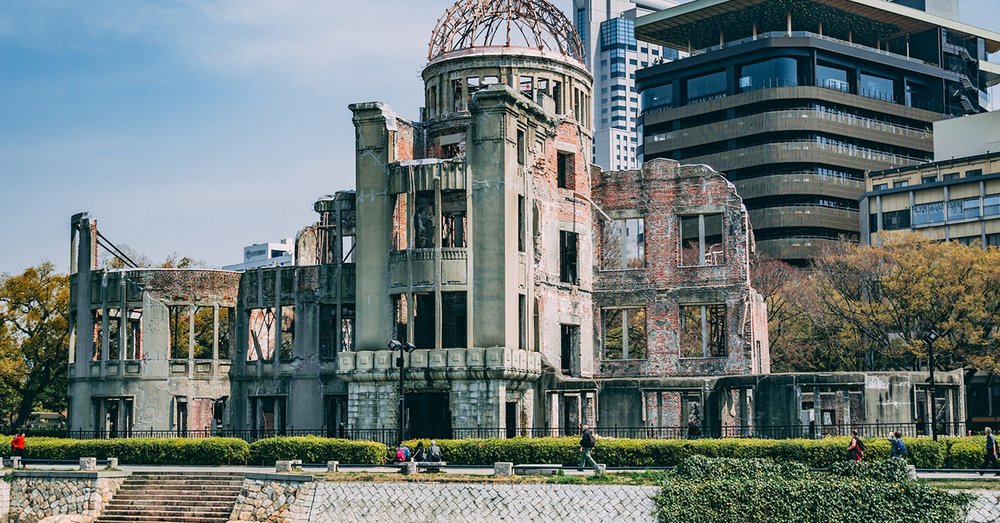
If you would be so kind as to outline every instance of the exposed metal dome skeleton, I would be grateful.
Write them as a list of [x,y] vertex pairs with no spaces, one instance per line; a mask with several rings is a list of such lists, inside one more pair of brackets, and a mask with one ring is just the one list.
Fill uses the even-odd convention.
[[439,20],[433,32],[429,47],[428,60],[432,60],[442,55],[464,49],[484,47],[521,47],[554,52],[571,58],[582,63],[584,59],[584,48],[582,42],[569,21],[561,11],[545,0],[458,0]]

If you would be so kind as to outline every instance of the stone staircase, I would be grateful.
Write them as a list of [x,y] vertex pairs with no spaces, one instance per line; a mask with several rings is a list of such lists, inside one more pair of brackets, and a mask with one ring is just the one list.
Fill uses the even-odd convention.
[[153,522],[191,523],[227,523],[243,483],[243,475],[224,473],[183,473],[153,472],[149,473],[134,473],[126,479],[112,499],[104,508],[96,523]]

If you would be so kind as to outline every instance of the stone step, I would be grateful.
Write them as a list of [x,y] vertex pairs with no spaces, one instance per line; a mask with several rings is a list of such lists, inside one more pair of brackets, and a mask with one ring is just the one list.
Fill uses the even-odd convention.
[[228,517],[232,510],[220,509],[213,509],[213,510],[193,508],[189,510],[175,508],[147,509],[130,509],[109,507],[103,511],[102,516],[134,516],[145,515],[168,516],[172,517],[177,516],[185,517],[189,516],[202,517]]
[[130,481],[133,484],[161,484],[168,485],[179,484],[202,485],[241,485],[244,480],[225,480],[206,478],[141,478]]
[[228,516],[224,517],[196,517],[192,516],[184,517],[167,517],[154,515],[144,516],[103,516],[97,519],[94,523],[132,523],[147,522],[170,523],[226,523],[229,521]]
[[162,490],[185,491],[239,491],[242,485],[197,485],[175,484],[164,485],[160,484],[143,484],[139,485],[135,484],[123,483],[122,490]]
[[216,493],[210,494],[187,493],[165,492],[145,492],[135,491],[121,492],[121,491],[114,496],[114,500],[141,500],[158,501],[173,500],[189,502],[199,501],[212,502],[221,502],[232,503],[233,496]]
[[110,503],[106,508],[151,509],[163,508],[176,509],[209,509],[213,510],[220,509],[231,509],[233,503],[230,501],[208,501],[186,500],[173,500],[155,499],[151,500],[135,499],[133,500],[117,500],[117,502]]

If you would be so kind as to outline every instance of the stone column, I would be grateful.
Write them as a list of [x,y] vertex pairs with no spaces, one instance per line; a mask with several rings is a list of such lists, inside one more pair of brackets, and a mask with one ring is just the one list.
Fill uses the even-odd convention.
[[851,428],[851,418],[852,414],[851,409],[851,402],[850,391],[848,387],[844,387],[843,392],[844,404],[842,425],[843,425],[845,434],[850,434]]
[[814,437],[822,437],[822,423],[821,400],[821,391],[819,387],[813,387],[813,407],[815,422],[814,421],[815,430]]

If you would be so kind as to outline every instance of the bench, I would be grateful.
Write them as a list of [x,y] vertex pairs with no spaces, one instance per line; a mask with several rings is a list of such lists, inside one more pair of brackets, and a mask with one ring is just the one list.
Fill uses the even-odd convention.
[[520,464],[513,467],[513,471],[515,475],[540,475],[551,476],[558,475],[563,469],[563,465],[553,464]]
[[441,469],[447,465],[447,462],[441,461],[418,461],[420,462],[415,462],[418,470],[431,473],[437,473],[441,471]]

